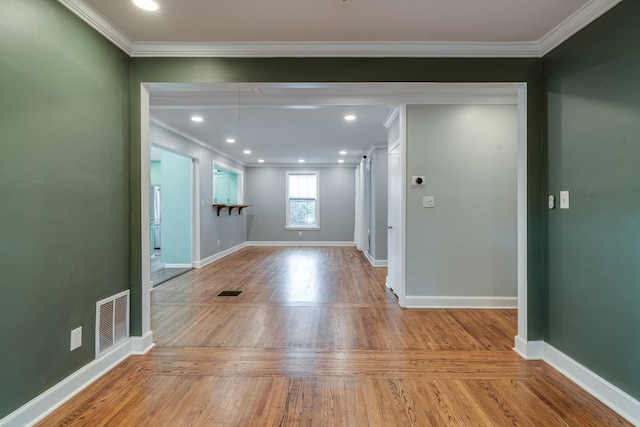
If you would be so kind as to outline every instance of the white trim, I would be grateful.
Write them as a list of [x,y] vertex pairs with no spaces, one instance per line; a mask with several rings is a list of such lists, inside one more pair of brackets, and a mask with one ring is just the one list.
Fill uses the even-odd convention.
[[516,213],[517,217],[516,268],[518,304],[518,335],[526,341],[528,336],[528,240],[528,161],[527,154],[528,150],[527,129],[527,83],[520,83],[517,87],[517,158],[516,162],[517,186],[517,209]]
[[355,246],[355,242],[343,241],[248,241],[245,243],[247,247],[333,247],[331,246],[340,247],[344,247]]
[[[321,210],[320,199],[320,170],[286,170],[285,175],[285,230],[295,230],[299,231],[310,230],[320,230],[320,214]],[[315,223],[307,226],[303,225],[290,225],[291,213],[290,209],[291,207],[291,201],[289,189],[290,176],[300,175],[303,176],[311,175],[315,176],[315,184],[316,189],[315,196]]]
[[544,56],[582,29],[587,26],[623,0],[591,0],[538,41],[538,56]]
[[146,42],[134,43],[131,57],[250,57],[254,58],[267,57],[369,57],[373,58],[390,57],[444,58],[455,57],[539,57],[539,47],[537,42],[428,42],[416,41],[394,42],[252,42],[242,43],[236,42],[206,43],[176,43]]
[[[235,167],[229,165],[214,158],[212,161],[212,170],[215,171],[217,166],[228,171],[235,173],[237,177],[237,185],[236,198],[237,204],[244,204],[244,171]],[[215,200],[215,185],[213,181],[215,181],[215,172],[212,172],[212,190],[211,201]],[[242,165],[246,167],[245,163]]]
[[144,84],[140,84],[140,137],[141,143],[140,158],[140,195],[141,199],[140,208],[141,244],[140,252],[141,254],[141,334],[144,336],[151,331],[151,300],[150,293],[153,288],[153,284],[150,277],[151,261],[149,254],[150,242],[150,208],[149,204],[150,196],[150,148],[151,144],[150,137],[150,106],[149,93]]
[[517,309],[517,297],[470,297],[448,296],[405,296],[406,308],[452,308],[475,309]]
[[[398,107],[394,107],[389,113],[383,122],[383,127],[384,125],[385,129],[389,130],[394,121],[398,118],[400,112],[400,108]],[[387,149],[389,149],[390,148],[387,143]]]
[[542,341],[528,341],[520,336],[516,336],[514,341],[514,346],[513,350],[526,360],[539,360],[543,359],[544,355],[544,347],[545,343]]
[[240,244],[232,247],[212,255],[206,258],[201,260],[194,263],[194,268],[201,268],[213,262],[233,253],[247,246],[245,242]]
[[640,425],[640,402],[614,385],[610,383],[598,375],[547,343],[545,343],[544,359],[543,360],[586,391],[633,424]]
[[394,57],[443,58],[466,57],[470,58],[533,57],[542,57],[560,44],[618,4],[622,0],[591,0],[539,40],[520,42],[427,42],[415,41],[393,42],[270,42],[185,43],[134,42],[120,29],[82,0],[58,0],[65,6],[95,30],[132,57]]
[[364,250],[363,253],[369,262],[373,267],[387,267],[387,260],[377,260],[372,257],[368,250]]
[[640,401],[631,396],[551,345],[543,341],[528,341],[518,336],[515,340],[514,350],[524,358],[528,360],[542,360],[597,399],[634,425],[640,425]]
[[55,410],[127,358],[131,353],[131,341],[128,339],[108,353],[84,366],[5,417],[0,420],[0,427],[21,426],[31,426],[42,420]]
[[[407,307],[406,298],[406,279],[407,265],[406,261],[407,257],[407,230],[406,226],[407,210],[407,182],[406,178],[407,170],[408,142],[407,129],[408,125],[407,104],[404,104],[399,107],[398,122],[399,120],[399,135],[398,135],[400,171],[400,212],[398,228],[399,249],[399,273],[398,282],[394,291],[398,298],[398,304],[402,307]],[[394,144],[388,148],[393,148]]]
[[143,355],[152,349],[155,345],[153,341],[153,335],[152,331],[148,331],[145,335],[141,337],[135,336],[130,338],[131,344],[131,355]]
[[59,0],[59,2],[65,6],[91,27],[130,56],[135,48],[135,43],[120,29],[112,23],[104,18],[101,14],[81,0]]
[[192,228],[191,232],[192,236],[192,245],[191,249],[192,261],[193,266],[200,258],[200,232],[201,226],[200,222],[201,214],[200,216],[201,209],[207,207],[205,203],[201,205],[200,192],[200,160],[197,158],[192,158]]
[[188,263],[183,264],[179,263],[173,263],[175,264],[170,263],[166,263],[164,266],[164,268],[192,268],[194,264]]

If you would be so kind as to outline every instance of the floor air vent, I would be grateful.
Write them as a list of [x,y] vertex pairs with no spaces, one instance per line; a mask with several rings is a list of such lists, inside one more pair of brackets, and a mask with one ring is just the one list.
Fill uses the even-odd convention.
[[97,302],[96,307],[96,359],[129,338],[129,290],[128,290]]
[[216,296],[237,296],[243,291],[222,291]]

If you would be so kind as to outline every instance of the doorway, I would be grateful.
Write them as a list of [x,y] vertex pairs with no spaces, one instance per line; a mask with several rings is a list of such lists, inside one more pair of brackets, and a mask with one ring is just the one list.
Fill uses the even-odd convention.
[[[503,97],[517,99],[518,121],[517,198],[517,277],[518,299],[518,334],[516,338],[516,349],[520,350],[527,341],[527,139],[526,135],[527,123],[526,95],[527,91],[526,83],[331,83],[314,83],[306,86],[320,90],[325,89],[335,91],[339,89],[343,98],[359,99],[363,103],[369,105],[393,105],[441,103],[460,103],[465,94],[471,100],[480,95],[492,94],[495,99]],[[142,183],[143,199],[148,196],[146,187],[147,180],[149,151],[149,91],[160,90],[164,83],[143,83],[141,93],[141,139]],[[290,95],[301,87],[296,83],[263,84],[253,83],[207,83],[206,88],[217,88],[232,87],[236,90],[241,87],[267,87],[271,90],[286,90]],[[144,273],[142,279],[142,335],[151,336],[150,323],[150,302],[146,290]],[[143,250],[148,250],[149,238],[148,226],[142,228],[142,242]],[[396,287],[398,292],[404,293],[404,285],[402,275],[403,259],[399,259],[400,279]],[[405,195],[401,193],[400,218],[404,218],[406,201]],[[141,222],[146,225],[149,221],[149,212],[142,209]],[[365,87],[368,92],[366,99],[361,96]],[[404,235],[408,230],[399,229],[400,236]],[[401,151],[404,143],[401,137],[400,142]],[[450,100],[442,102],[448,95]],[[401,252],[403,245],[401,240],[400,244]],[[406,173],[403,169],[401,177]],[[179,90],[177,85],[173,90]]]
[[150,150],[150,186],[149,190],[150,236],[150,280],[153,286],[157,286],[192,269],[191,259],[192,255],[192,209],[191,190],[192,163],[191,159],[158,146],[152,146]]

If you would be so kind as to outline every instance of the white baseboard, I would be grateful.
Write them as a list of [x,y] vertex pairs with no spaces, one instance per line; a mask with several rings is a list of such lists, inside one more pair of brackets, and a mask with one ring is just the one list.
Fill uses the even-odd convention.
[[544,341],[527,341],[520,336],[516,336],[513,350],[526,360],[542,360],[544,357],[544,348],[545,344]]
[[131,345],[131,354],[136,355],[141,355],[145,354],[155,346],[155,344],[153,341],[153,331],[148,331],[144,336],[140,337],[130,337]]
[[262,247],[312,247],[351,246],[355,246],[355,242],[341,241],[247,241],[245,246]]
[[520,336],[516,336],[514,350],[524,358],[528,360],[542,360],[558,371],[634,425],[640,426],[640,402],[636,399],[609,382],[544,341],[527,341]]
[[165,265],[164,263],[164,268],[191,268],[194,266],[191,264],[176,264],[166,263]]
[[372,257],[368,250],[367,251],[363,251],[364,254],[367,259],[373,267],[387,267],[387,260],[377,260]]
[[199,261],[194,262],[194,268],[201,268],[213,262],[233,253],[247,246],[246,242],[232,247],[212,255],[206,258]]
[[616,412],[634,425],[640,426],[640,402],[628,394],[599,376],[549,344],[545,343],[543,360]]
[[406,308],[453,308],[476,309],[517,309],[517,297],[468,297],[446,296],[406,296]]
[[131,355],[131,340],[129,339],[98,359],[94,360],[36,397],[15,411],[0,420],[0,427],[25,426],[31,426],[40,421],[81,391]]

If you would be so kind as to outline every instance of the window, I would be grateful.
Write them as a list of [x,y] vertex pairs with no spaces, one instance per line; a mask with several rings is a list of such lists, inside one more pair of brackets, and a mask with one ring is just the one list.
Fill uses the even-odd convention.
[[286,174],[286,229],[319,229],[319,171],[287,171]]

